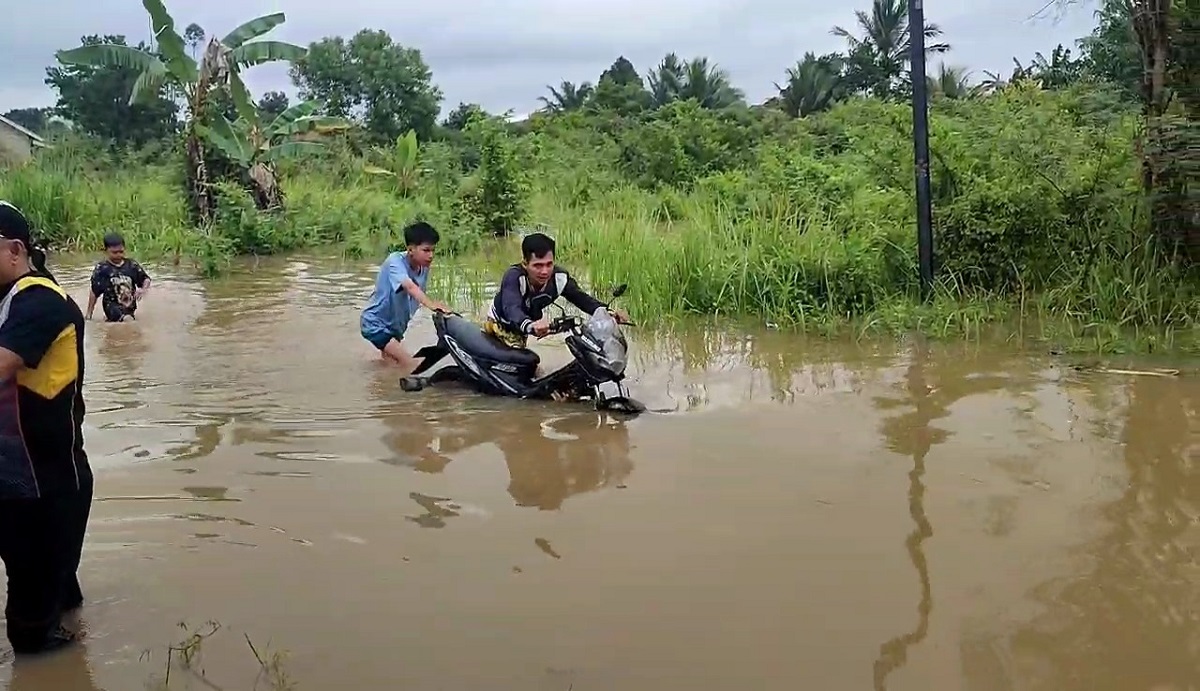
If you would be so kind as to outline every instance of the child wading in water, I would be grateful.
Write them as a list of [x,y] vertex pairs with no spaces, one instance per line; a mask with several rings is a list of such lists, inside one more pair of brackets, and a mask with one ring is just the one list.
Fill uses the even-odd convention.
[[150,278],[139,263],[125,256],[125,242],[119,234],[112,232],[104,236],[105,259],[96,265],[91,276],[91,287],[85,318],[91,319],[98,299],[102,298],[102,308],[106,321],[117,322],[135,318],[138,302],[150,288]]
[[372,295],[360,318],[360,334],[379,351],[384,359],[402,366],[406,372],[412,372],[420,363],[402,344],[408,325],[416,311],[422,306],[433,311],[451,311],[445,304],[433,300],[425,293],[435,248],[440,238],[438,233],[429,223],[417,222],[404,229],[405,251],[392,252],[380,266]]

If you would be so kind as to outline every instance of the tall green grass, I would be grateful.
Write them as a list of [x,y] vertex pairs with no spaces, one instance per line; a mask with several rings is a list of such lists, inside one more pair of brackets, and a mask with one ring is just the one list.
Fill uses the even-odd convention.
[[[1200,281],[1161,264],[1149,244],[1132,233],[1097,248],[1085,271],[1065,272],[1039,281],[1041,287],[984,291],[943,270],[930,302],[919,301],[913,228],[863,222],[850,234],[816,212],[798,215],[789,206],[768,204],[748,211],[730,206],[718,195],[703,191],[671,197],[621,185],[596,196],[583,208],[547,190],[532,198],[530,217],[557,237],[560,263],[574,271],[599,295],[620,282],[630,286],[625,302],[644,317],[659,320],[682,314],[756,317],[759,321],[830,335],[846,331],[862,336],[916,329],[935,334],[981,336],[988,332],[1042,336],[1055,343],[1105,350],[1197,349],[1200,337]],[[351,257],[380,256],[402,246],[401,227],[418,217],[434,221],[447,239],[436,289],[478,307],[487,298],[486,287],[509,264],[520,260],[519,238],[491,242],[451,224],[421,198],[406,200],[371,186],[344,187],[321,175],[298,175],[288,179],[288,210],[278,218],[259,214],[240,198],[222,206],[217,237],[206,237],[186,225],[186,210],[168,177],[160,175],[77,176],[30,165],[0,177],[0,195],[23,208],[57,248],[97,250],[104,232],[120,231],[138,256],[189,256],[201,273],[217,272],[230,252],[270,254],[305,249],[335,250]]]
[[[743,144],[735,138],[756,128],[714,124],[716,116],[699,109],[675,108],[670,130],[634,122],[613,141],[575,117],[551,123],[520,140],[518,155],[532,183],[524,220],[529,227],[546,226],[559,242],[559,260],[601,295],[616,283],[629,283],[628,306],[656,320],[683,314],[740,316],[827,335],[844,330],[860,336],[915,328],[936,334],[1033,336],[1105,350],[1195,348],[1200,341],[1200,271],[1187,272],[1161,261],[1142,216],[1130,116],[1096,111],[1083,96],[1022,88],[988,99],[939,105],[932,115],[938,279],[932,301],[919,300],[907,108],[871,101],[848,104],[820,117],[788,123]],[[343,150],[283,167],[284,213],[259,214],[242,192],[223,184],[217,222],[207,233],[188,228],[176,163],[170,156],[97,164],[67,147],[28,166],[0,172],[0,196],[19,204],[57,247],[94,249],[105,231],[121,231],[137,254],[190,256],[201,273],[216,273],[233,254],[275,254],[304,249],[335,250],[354,258],[379,257],[402,244],[401,229],[414,219],[430,220],[443,234],[445,291],[469,301],[486,298],[484,284],[520,258],[517,238],[493,241],[464,212],[453,191],[465,187],[457,155],[448,145],[434,144],[421,153],[428,171],[414,197],[402,197],[387,183],[362,174],[362,160]],[[672,186],[653,182],[647,170],[680,179]],[[641,172],[621,169],[633,159]]]

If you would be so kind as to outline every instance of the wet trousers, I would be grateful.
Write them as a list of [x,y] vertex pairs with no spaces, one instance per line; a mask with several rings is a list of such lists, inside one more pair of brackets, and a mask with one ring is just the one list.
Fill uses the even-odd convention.
[[42,651],[59,628],[63,614],[82,605],[83,597],[78,578],[78,569],[93,495],[93,479],[89,470],[81,479],[79,491],[34,499],[0,500],[0,553],[7,575],[7,600],[5,610],[8,638],[16,654],[34,653]]

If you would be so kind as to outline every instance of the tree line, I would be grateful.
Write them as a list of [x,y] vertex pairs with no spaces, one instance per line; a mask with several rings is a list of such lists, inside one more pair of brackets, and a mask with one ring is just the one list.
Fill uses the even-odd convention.
[[[328,37],[311,43],[291,65],[290,76],[302,99],[321,102],[321,114],[349,119],[377,138],[390,142],[412,129],[420,140],[433,139],[446,130],[461,130],[473,114],[485,112],[479,104],[462,102],[437,121],[444,97],[419,49],[396,43],[385,30],[364,29],[350,38]],[[856,96],[904,100],[912,90],[908,80],[909,42],[907,0],[875,0],[870,11],[858,11],[853,27],[833,27],[830,32],[846,41],[846,50],[820,55],[809,52],[786,71],[773,96],[758,106],[781,110],[793,117],[804,117]],[[141,72],[123,64],[57,64],[47,68],[45,82],[56,92],[57,102],[52,108],[21,108],[8,111],[5,116],[37,133],[54,133],[56,118],[70,122],[75,130],[122,147],[139,146],[179,133],[182,123],[178,94],[166,88],[134,104],[127,100]],[[704,55],[684,59],[672,51],[642,76],[628,59],[620,57],[594,81],[561,81],[540,98],[544,114],[586,110],[633,116],[682,100],[694,100],[707,110],[746,106],[744,92],[733,84],[727,72]],[[928,77],[934,97],[962,98],[991,91],[1009,81],[1025,78],[1038,80],[1047,88],[1060,88],[1085,80],[1115,85],[1131,98],[1136,98],[1142,73],[1140,52],[1124,0],[1103,0],[1095,31],[1078,41],[1077,52],[1059,44],[1047,57],[1038,52],[1027,65],[1015,59],[1010,76],[986,72],[973,83],[967,70],[944,63]],[[291,105],[285,93],[271,90],[258,98],[257,107],[265,115],[279,115]],[[180,35],[191,58],[198,59],[207,37],[205,29],[192,23]],[[930,56],[951,51],[936,23],[925,27]],[[82,36],[80,46],[127,45],[124,35]],[[157,56],[161,49],[141,42],[132,49]],[[223,110],[232,115],[232,105],[226,102]]]
[[[322,134],[345,132],[362,152],[371,144],[398,142],[410,133],[417,141],[463,142],[462,130],[487,115],[479,104],[461,103],[438,122],[444,97],[419,49],[396,43],[385,31],[365,28],[350,38],[328,36],[303,48],[261,37],[284,20],[282,12],[248,21],[222,39],[193,24],[179,33],[161,0],[142,0],[155,27],[155,45],[127,46],[122,36],[87,36],[78,48],[58,53],[58,64],[48,68],[46,81],[59,95],[54,109],[11,111],[9,116],[35,130],[53,129],[50,115],[69,121],[74,130],[126,148],[182,137],[187,160],[188,193],[198,224],[210,223],[216,202],[211,180],[236,180],[253,195],[260,209],[280,207],[284,198],[275,175],[275,162],[286,155],[322,147]],[[963,69],[944,64],[929,77],[935,100],[987,96],[1010,82],[1033,82],[1051,90],[1088,82],[1141,109],[1145,117],[1136,147],[1143,160],[1142,183],[1152,207],[1151,224],[1163,238],[1200,256],[1200,211],[1188,182],[1196,178],[1199,135],[1195,124],[1200,26],[1200,5],[1169,0],[1100,0],[1096,27],[1072,49],[1061,45],[1025,64],[1016,59],[1010,76],[988,73],[974,83]],[[855,25],[830,29],[845,41],[845,50],[821,55],[809,52],[786,72],[773,97],[751,107],[723,69],[703,55],[685,59],[672,52],[642,75],[627,58],[620,57],[595,80],[549,86],[537,119],[582,113],[588,126],[611,134],[633,122],[669,121],[682,103],[709,113],[771,113],[802,119],[858,97],[902,101],[912,91],[909,81],[908,0],[874,0],[869,11],[857,11]],[[302,102],[293,106],[282,93],[270,93],[253,102],[239,76],[241,70],[269,61],[286,61]],[[935,23],[924,26],[929,55],[943,55],[952,49]],[[623,157],[636,164],[643,155],[626,145]],[[662,175],[647,163],[648,178],[662,183]]]

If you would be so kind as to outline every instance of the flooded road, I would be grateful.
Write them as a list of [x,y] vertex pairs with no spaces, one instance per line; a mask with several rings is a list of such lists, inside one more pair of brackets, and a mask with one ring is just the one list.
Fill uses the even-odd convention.
[[[1057,361],[987,344],[846,346],[763,332],[630,330],[633,394],[660,412],[628,421],[562,404],[519,403],[443,391],[404,393],[357,331],[358,312],[373,280],[373,266],[279,260],[217,282],[175,280],[161,270],[135,324],[88,324],[87,443],[98,481],[82,572],[86,644],[44,661],[5,663],[0,675],[13,691],[127,691],[164,681],[170,647],[200,634],[190,674],[174,659],[169,688],[250,690],[264,670],[302,690],[361,689],[709,691],[714,690],[1184,690],[1200,688],[1200,380],[1079,373]],[[87,267],[78,263],[59,277],[85,305]],[[417,344],[433,340],[427,312],[409,330]],[[567,358],[558,343],[538,346],[551,365]]]

